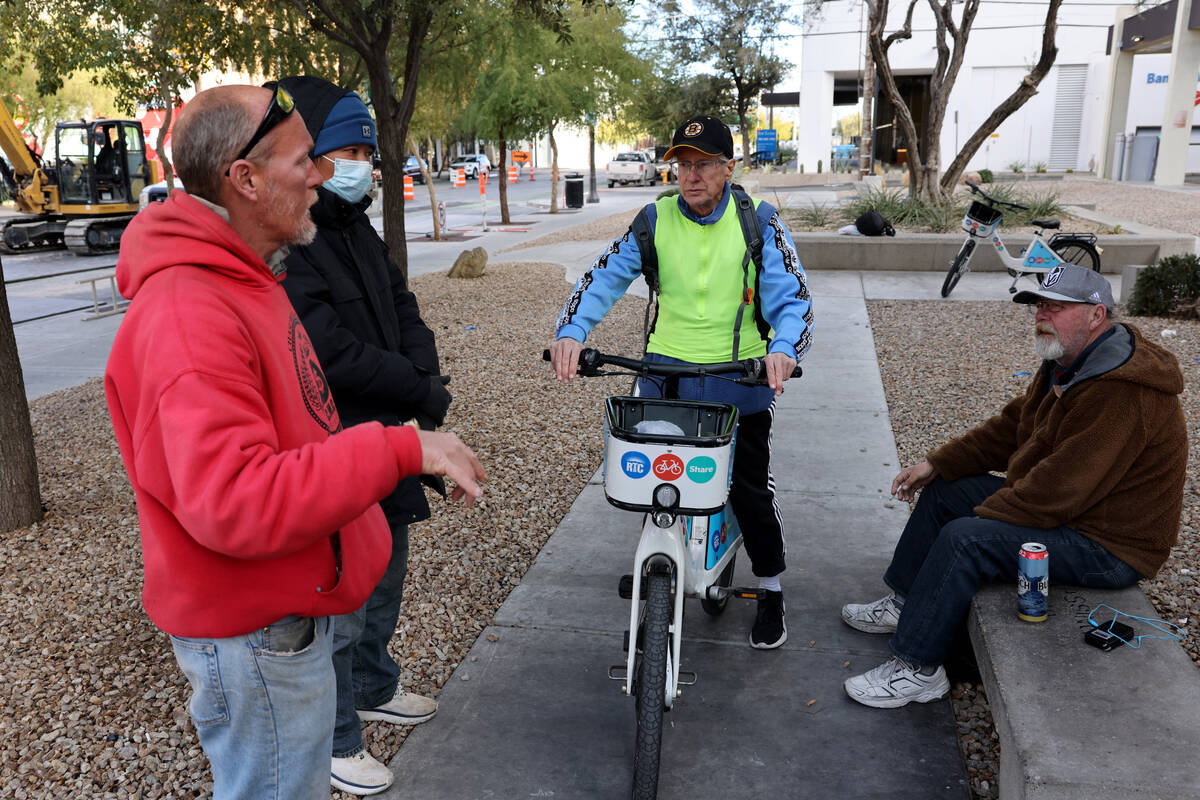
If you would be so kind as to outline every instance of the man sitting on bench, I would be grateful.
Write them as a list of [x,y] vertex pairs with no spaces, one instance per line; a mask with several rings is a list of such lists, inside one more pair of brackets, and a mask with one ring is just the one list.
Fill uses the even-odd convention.
[[1033,540],[1049,548],[1050,583],[1120,589],[1157,573],[1178,538],[1187,458],[1187,430],[1179,399],[1184,382],[1176,358],[1130,325],[1113,323],[1114,300],[1107,280],[1094,271],[1067,263],[1052,270],[1038,289],[1018,292],[1013,300],[1035,308],[1034,352],[1044,361],[1026,390],[991,419],[928,454],[926,461],[903,468],[893,481],[892,493],[909,502],[923,488],[883,579],[892,592],[873,603],[844,605],[842,619],[858,631],[893,634],[888,646],[895,656],[880,666],[843,682],[848,696],[867,706],[889,708],[940,699],[950,688],[942,663],[982,581],[1015,582],[1020,545]]

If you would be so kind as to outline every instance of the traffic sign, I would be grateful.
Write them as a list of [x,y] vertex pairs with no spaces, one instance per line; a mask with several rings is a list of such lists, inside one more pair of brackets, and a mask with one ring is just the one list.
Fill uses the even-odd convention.
[[777,133],[775,129],[759,129],[757,132],[756,149],[760,157],[775,157],[777,146]]

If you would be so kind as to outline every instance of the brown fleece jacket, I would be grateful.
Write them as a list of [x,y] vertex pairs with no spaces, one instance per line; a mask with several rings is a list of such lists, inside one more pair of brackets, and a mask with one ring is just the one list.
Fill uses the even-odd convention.
[[1178,538],[1188,445],[1185,419],[1177,395],[1183,390],[1183,378],[1175,356],[1147,339],[1132,325],[1118,324],[1114,333],[1095,348],[1075,374],[1058,386],[1046,361],[1024,394],[1011,400],[1000,413],[960,437],[929,453],[928,460],[943,479],[950,480],[991,471],[1007,473],[1004,486],[974,510],[979,517],[1039,528],[1065,525],[1093,540],[1148,578],[1156,575]]

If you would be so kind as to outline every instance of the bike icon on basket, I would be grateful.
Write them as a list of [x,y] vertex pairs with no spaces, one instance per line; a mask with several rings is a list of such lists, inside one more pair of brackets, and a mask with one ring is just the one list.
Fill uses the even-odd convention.
[[[623,693],[635,699],[636,721],[632,799],[653,800],[657,794],[664,711],[670,711],[683,686],[695,684],[697,674],[681,669],[685,597],[699,598],[704,612],[715,617],[723,612],[730,597],[759,599],[762,589],[731,586],[741,533],[728,502],[739,410],[732,404],[613,395],[606,400],[604,474],[605,497],[616,507],[645,514],[631,574],[620,578],[619,595],[631,601],[629,627],[624,639],[626,662],[609,668],[609,678],[621,681]],[[685,365],[649,362],[583,349],[579,356],[579,376],[632,375],[647,379],[662,378],[669,396],[673,378],[690,377],[755,385],[765,381],[765,360],[758,358],[709,365]],[[620,371],[601,371],[604,366],[618,367]],[[797,366],[792,377],[802,375]]]
[[1008,291],[1015,294],[1018,278],[1027,275],[1036,275],[1039,281],[1055,267],[1063,263],[1073,263],[1100,272],[1100,248],[1096,247],[1097,236],[1089,233],[1056,233],[1047,242],[1042,239],[1042,229],[1053,230],[1061,226],[1058,219],[1035,219],[1030,223],[1037,228],[1032,242],[1015,256],[1009,254],[1004,245],[998,229],[1004,214],[998,206],[1027,211],[1028,207],[989,196],[973,183],[966,182],[972,193],[981,197],[983,201],[973,200],[962,221],[967,237],[951,264],[941,288],[941,297],[948,297],[960,279],[967,271],[970,260],[979,240],[989,239],[1014,280]]

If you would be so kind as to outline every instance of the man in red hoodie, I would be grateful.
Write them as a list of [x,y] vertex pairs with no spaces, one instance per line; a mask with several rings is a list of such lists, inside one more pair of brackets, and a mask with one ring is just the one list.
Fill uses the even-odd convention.
[[315,229],[308,212],[321,178],[308,156],[312,141],[287,91],[233,85],[209,90],[192,99],[176,124],[174,153],[178,174],[187,188],[136,217],[123,237],[117,269],[118,288],[132,301],[113,346],[105,375],[106,396],[120,451],[137,498],[144,562],[143,605],[156,625],[170,635],[178,663],[192,686],[190,712],[214,773],[214,798],[326,798],[335,701],[329,617],[361,607],[389,562],[391,534],[378,502],[407,474],[444,474],[457,484],[452,498],[477,499],[484,474],[473,453],[453,435],[369,422],[343,430],[312,345],[280,284],[286,245],[311,241]]

